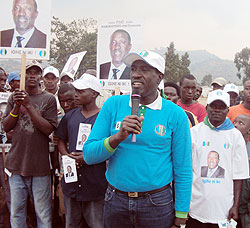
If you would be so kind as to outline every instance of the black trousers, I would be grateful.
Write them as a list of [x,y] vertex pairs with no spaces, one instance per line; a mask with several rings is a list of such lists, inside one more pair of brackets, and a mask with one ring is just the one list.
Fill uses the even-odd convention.
[[217,228],[220,227],[216,224],[206,223],[202,223],[199,221],[190,217],[189,218],[186,224],[186,228]]

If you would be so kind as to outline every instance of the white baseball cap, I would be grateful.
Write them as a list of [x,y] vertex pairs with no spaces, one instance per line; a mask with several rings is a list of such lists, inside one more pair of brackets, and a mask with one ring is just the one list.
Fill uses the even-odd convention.
[[53,74],[56,78],[59,78],[59,73],[58,69],[54,68],[56,67],[50,66],[48,67],[46,67],[43,72],[43,77],[47,75],[49,73]]
[[85,73],[79,78],[80,79],[75,80],[72,84],[76,89],[81,90],[90,88],[91,89],[97,92],[101,95],[102,95],[101,90],[102,92],[102,88],[100,80],[95,77],[95,76]]
[[207,99],[207,103],[208,105],[217,100],[219,100],[223,102],[228,107],[230,107],[230,97],[228,93],[224,91],[219,89],[220,90],[215,90],[209,93]]
[[233,84],[226,84],[224,88],[224,91],[228,93],[229,92],[233,92],[237,94],[238,96],[239,94],[239,89],[236,85],[232,83]]
[[74,80],[74,75],[72,73],[65,71],[64,73],[63,71],[60,77],[61,78],[65,76],[67,76]]
[[154,68],[155,68],[163,74],[164,74],[165,68],[165,61],[163,57],[157,53],[151,51],[145,50],[139,53],[141,54],[133,53],[129,53],[126,57],[125,55],[124,61],[125,65],[129,66],[130,67],[134,61],[139,60],[141,60],[145,62]]

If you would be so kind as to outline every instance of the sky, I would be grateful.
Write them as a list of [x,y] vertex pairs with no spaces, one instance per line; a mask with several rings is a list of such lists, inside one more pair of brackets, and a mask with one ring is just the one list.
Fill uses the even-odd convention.
[[99,0],[52,0],[52,16],[58,17],[62,21],[69,22],[75,19],[88,18],[96,19],[100,24],[101,21],[116,20],[136,19],[144,21],[144,48],[152,50],[155,48],[166,47],[173,41],[177,50],[185,51],[196,50],[205,50],[223,59],[233,60],[236,52],[240,51],[246,47],[250,47],[250,0],[154,0],[128,0],[124,1],[112,0],[107,0],[103,1]]

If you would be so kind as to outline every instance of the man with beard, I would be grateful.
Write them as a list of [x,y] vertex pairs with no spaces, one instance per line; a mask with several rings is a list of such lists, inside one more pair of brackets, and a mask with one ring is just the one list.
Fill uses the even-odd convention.
[[12,9],[13,19],[15,24],[15,28],[3,31],[1,31],[1,46],[3,47],[22,48],[20,47],[31,48],[46,48],[46,34],[43,33],[35,27],[35,21],[38,15],[37,4],[35,0],[14,0]]

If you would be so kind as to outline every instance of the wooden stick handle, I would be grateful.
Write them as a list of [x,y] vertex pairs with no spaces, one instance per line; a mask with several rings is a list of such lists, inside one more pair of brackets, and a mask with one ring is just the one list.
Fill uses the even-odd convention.
[[4,180],[7,181],[8,179],[8,177],[5,172],[5,147],[3,146],[1,147],[2,151],[2,164],[4,176]]
[[26,69],[26,54],[22,54],[21,57],[21,70],[20,85],[20,90],[24,90],[23,91],[25,90],[25,85]]
[[116,86],[115,89],[115,95],[120,95],[120,86]]

